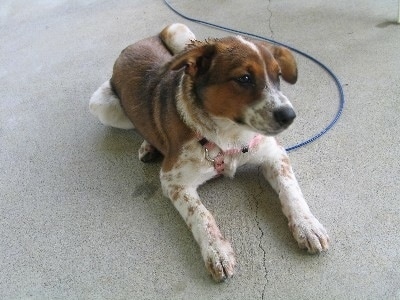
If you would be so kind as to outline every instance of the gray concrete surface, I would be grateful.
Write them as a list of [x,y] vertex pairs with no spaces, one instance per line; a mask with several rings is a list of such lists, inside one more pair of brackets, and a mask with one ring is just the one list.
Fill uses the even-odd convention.
[[[236,276],[223,284],[215,284],[204,268],[199,249],[174,208],[162,195],[158,179],[159,164],[141,164],[136,157],[141,140],[134,132],[103,127],[88,111],[88,100],[97,87],[109,78],[114,61],[123,48],[136,40],[156,33],[167,24],[178,21],[187,23],[200,38],[224,36],[228,33],[183,21],[160,1],[40,0],[35,1],[3,0],[0,4],[0,285],[0,299],[400,299],[400,214],[399,201],[400,111],[399,96],[400,74],[400,27],[390,23],[397,19],[397,0],[311,1],[283,0],[171,1],[176,7],[191,16],[270,37],[294,46],[318,58],[333,69],[342,81],[347,99],[344,114],[334,129],[317,142],[291,153],[291,158],[304,193],[314,213],[327,228],[333,241],[329,252],[318,256],[311,256],[298,249],[288,229],[275,194],[261,179],[257,169],[242,168],[235,180],[217,179],[201,187],[200,194],[236,250],[238,264]],[[338,101],[334,83],[320,68],[297,54],[300,78],[295,86],[284,86],[285,93],[291,97],[299,116],[294,125],[280,139],[286,145],[305,139],[321,129],[334,115]]]

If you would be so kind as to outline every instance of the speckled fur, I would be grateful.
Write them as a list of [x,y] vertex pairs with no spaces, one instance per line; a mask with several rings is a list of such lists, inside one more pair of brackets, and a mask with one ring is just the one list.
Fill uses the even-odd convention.
[[[220,153],[225,153],[223,175],[233,177],[238,167],[247,163],[260,166],[264,176],[279,196],[283,213],[288,219],[290,229],[301,248],[306,248],[311,254],[328,250],[329,238],[325,229],[312,214],[302,194],[284,148],[278,144],[273,136],[291,124],[278,124],[273,111],[282,107],[292,109],[289,101],[279,89],[279,76],[293,84],[297,78],[297,69],[293,58],[287,49],[245,39],[241,37],[234,37],[223,40],[213,39],[206,42],[193,41],[195,35],[183,24],[174,24],[165,28],[158,37],[151,38],[124,50],[115,65],[112,79],[100,87],[91,98],[90,109],[104,124],[124,128],[136,128],[145,139],[139,151],[139,158],[145,161],[159,150],[164,157],[160,177],[163,192],[171,201],[187,224],[199,246],[207,269],[217,282],[233,276],[236,262],[234,252],[229,242],[224,238],[211,214],[202,203],[197,192],[197,187],[218,174],[213,164],[205,157],[204,148],[198,141],[198,136],[205,136],[216,145],[209,153],[210,157],[215,157]],[[160,76],[147,91],[140,76],[146,70],[138,60],[135,68],[139,68],[137,77],[125,75],[136,71],[128,67],[137,51],[144,51],[143,60],[156,59],[155,68],[160,65],[160,71],[153,72],[153,77],[163,73],[167,80]],[[262,84],[256,89],[255,85],[246,89],[240,87],[237,82],[220,83],[214,77],[226,72],[234,72],[223,76],[239,76],[243,66],[255,74],[257,84]],[[244,153],[230,149],[248,145],[256,133],[264,134],[256,145]],[[192,78],[197,78],[202,67],[209,73],[200,84]],[[235,55],[240,55],[241,65],[234,69],[227,67],[235,59]],[[210,46],[214,51],[227,53],[228,57],[211,58]],[[193,92],[197,83],[197,90],[205,99],[201,106]],[[137,95],[145,97],[154,90],[154,97],[147,99],[136,99]],[[213,85],[206,89],[200,90],[207,85],[207,80],[214,80]],[[152,44],[156,49],[153,54],[148,54]],[[136,97],[130,93],[134,89]],[[240,46],[240,52],[234,51]],[[255,92],[249,93],[251,87]]]

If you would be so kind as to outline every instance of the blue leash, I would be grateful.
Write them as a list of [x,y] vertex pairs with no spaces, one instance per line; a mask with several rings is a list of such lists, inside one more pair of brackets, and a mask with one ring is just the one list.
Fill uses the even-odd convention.
[[328,73],[335,83],[339,93],[339,106],[335,116],[331,122],[321,131],[310,138],[304,141],[298,143],[292,146],[287,147],[286,150],[288,152],[299,148],[304,146],[318,139],[328,132],[338,121],[343,111],[344,107],[345,100],[343,88],[339,80],[335,74],[325,65],[321,62],[315,58],[306,53],[295,48],[280,42],[278,42],[268,38],[254,34],[242,31],[229,28],[197,19],[189,17],[185,15],[177,10],[170,4],[168,0],[164,0],[165,3],[170,9],[183,18],[193,22],[211,27],[230,32],[255,38],[262,40],[285,47],[301,55],[310,60],[319,66]]

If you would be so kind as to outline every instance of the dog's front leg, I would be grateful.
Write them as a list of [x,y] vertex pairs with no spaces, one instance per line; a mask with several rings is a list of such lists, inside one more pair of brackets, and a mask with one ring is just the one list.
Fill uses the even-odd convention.
[[228,241],[224,239],[212,215],[201,202],[196,190],[197,187],[189,187],[176,179],[174,172],[161,173],[161,181],[164,193],[168,197],[169,197],[191,231],[200,248],[206,267],[216,281],[222,281],[232,276],[234,272],[235,260],[233,249]]
[[265,144],[265,153],[268,153],[262,166],[264,176],[269,182],[278,195],[281,203],[283,212],[288,219],[290,228],[300,247],[305,248],[311,253],[316,253],[327,250],[329,245],[329,238],[325,229],[321,223],[313,216],[304,198],[291,166],[288,155],[283,147],[279,145],[275,139],[269,138]]

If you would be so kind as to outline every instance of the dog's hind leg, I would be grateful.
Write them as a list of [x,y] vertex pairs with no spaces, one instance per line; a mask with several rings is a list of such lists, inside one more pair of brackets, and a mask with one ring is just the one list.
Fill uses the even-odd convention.
[[143,162],[151,162],[156,160],[162,156],[162,154],[153,146],[145,140],[144,140],[142,144],[139,149],[138,153],[139,159]]
[[196,39],[194,34],[186,25],[178,23],[174,23],[164,28],[160,34],[160,37],[166,46],[172,54],[176,54],[180,52],[186,48],[186,46]]
[[102,123],[107,126],[110,126],[122,129],[133,129],[134,127],[132,123],[128,118],[121,107],[120,100],[111,88],[110,81],[106,81],[94,92],[90,99],[89,104],[89,109],[92,114],[98,117],[101,122]]

